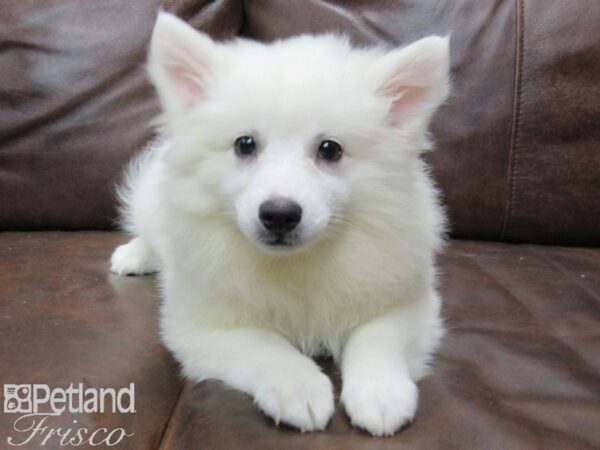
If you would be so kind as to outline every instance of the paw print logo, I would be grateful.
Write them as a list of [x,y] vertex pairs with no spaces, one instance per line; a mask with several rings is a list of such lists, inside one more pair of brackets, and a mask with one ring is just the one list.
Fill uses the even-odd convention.
[[32,398],[31,400],[32,392],[31,385],[24,385],[4,384],[4,413],[28,413],[32,412]]

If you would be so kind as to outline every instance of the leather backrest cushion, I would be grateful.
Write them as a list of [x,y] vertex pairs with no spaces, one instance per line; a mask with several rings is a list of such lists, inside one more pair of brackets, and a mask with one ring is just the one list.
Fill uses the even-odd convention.
[[[448,207],[453,236],[467,238],[573,244],[597,244],[600,240],[600,56],[600,4],[595,0],[547,3],[542,0],[442,0],[435,2],[392,0],[366,2],[355,0],[317,0],[292,2],[284,0],[184,0],[163,6],[219,38],[237,35],[267,41],[306,32],[342,31],[359,44],[383,43],[402,46],[428,34],[451,34],[453,94],[434,118],[431,129],[436,139],[436,150],[426,156]],[[56,228],[110,228],[115,216],[114,186],[127,159],[152,135],[148,123],[158,111],[155,96],[145,78],[143,66],[149,34],[160,1],[131,0],[102,2],[70,0],[42,3],[32,0],[11,0],[0,11],[0,227],[6,229]]]
[[520,4],[519,38],[520,42],[517,69],[517,91],[515,100],[514,139],[509,176],[510,187],[503,238],[549,243],[600,244],[600,3],[596,0],[580,0],[565,2],[549,2],[542,0],[522,0]]
[[[36,0],[4,0],[0,9],[0,229],[104,229],[113,227],[116,215],[115,186],[132,154],[146,142],[152,133],[149,123],[158,112],[157,96],[147,81],[144,67],[149,37],[161,2],[154,0],[63,0],[43,2]],[[239,1],[180,0],[164,3],[163,7],[218,38],[227,38],[237,34],[241,26],[242,12]]]

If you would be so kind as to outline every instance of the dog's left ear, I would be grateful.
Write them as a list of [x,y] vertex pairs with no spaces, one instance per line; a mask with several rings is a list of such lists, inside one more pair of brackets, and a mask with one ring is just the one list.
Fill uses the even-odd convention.
[[217,45],[209,36],[198,31],[172,14],[160,11],[155,25],[151,39],[148,62],[148,71],[151,79],[157,90],[164,109],[170,113],[185,113],[198,104],[203,98],[213,73],[217,55]]
[[447,37],[430,36],[422,39],[404,48],[392,51],[382,56],[373,68],[378,72],[379,84],[378,94],[386,97],[390,100],[389,121],[396,127],[425,127],[434,112],[446,98],[449,90],[449,41]]

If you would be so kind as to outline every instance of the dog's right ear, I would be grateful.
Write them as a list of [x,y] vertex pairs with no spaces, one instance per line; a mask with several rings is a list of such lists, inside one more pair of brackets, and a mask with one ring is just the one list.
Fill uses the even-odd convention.
[[157,90],[164,110],[170,113],[178,114],[187,112],[199,103],[205,94],[206,87],[210,80],[217,49],[216,45],[212,39],[171,14],[160,11],[153,32],[150,45],[148,68],[149,75]]

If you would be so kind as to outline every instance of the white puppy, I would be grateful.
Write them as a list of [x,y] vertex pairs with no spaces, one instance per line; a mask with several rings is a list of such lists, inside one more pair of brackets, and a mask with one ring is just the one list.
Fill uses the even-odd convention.
[[341,400],[353,424],[377,435],[391,435],[415,416],[418,394],[416,383],[427,371],[428,362],[441,336],[440,301],[435,288],[434,255],[442,241],[443,214],[420,154],[430,147],[426,130],[430,117],[447,95],[449,62],[448,39],[430,36],[402,49],[353,49],[346,39],[331,35],[301,36],[268,44],[240,40],[218,44],[168,13],[159,14],[150,46],[149,73],[163,104],[162,141],[156,143],[133,164],[122,193],[125,228],[135,237],[112,254],[112,271],[118,274],[140,274],[159,271],[164,299],[161,314],[162,338],[192,380],[218,379],[253,396],[257,405],[272,418],[307,431],[324,429],[335,409],[332,384],[310,357],[328,353],[340,364],[343,381]]

